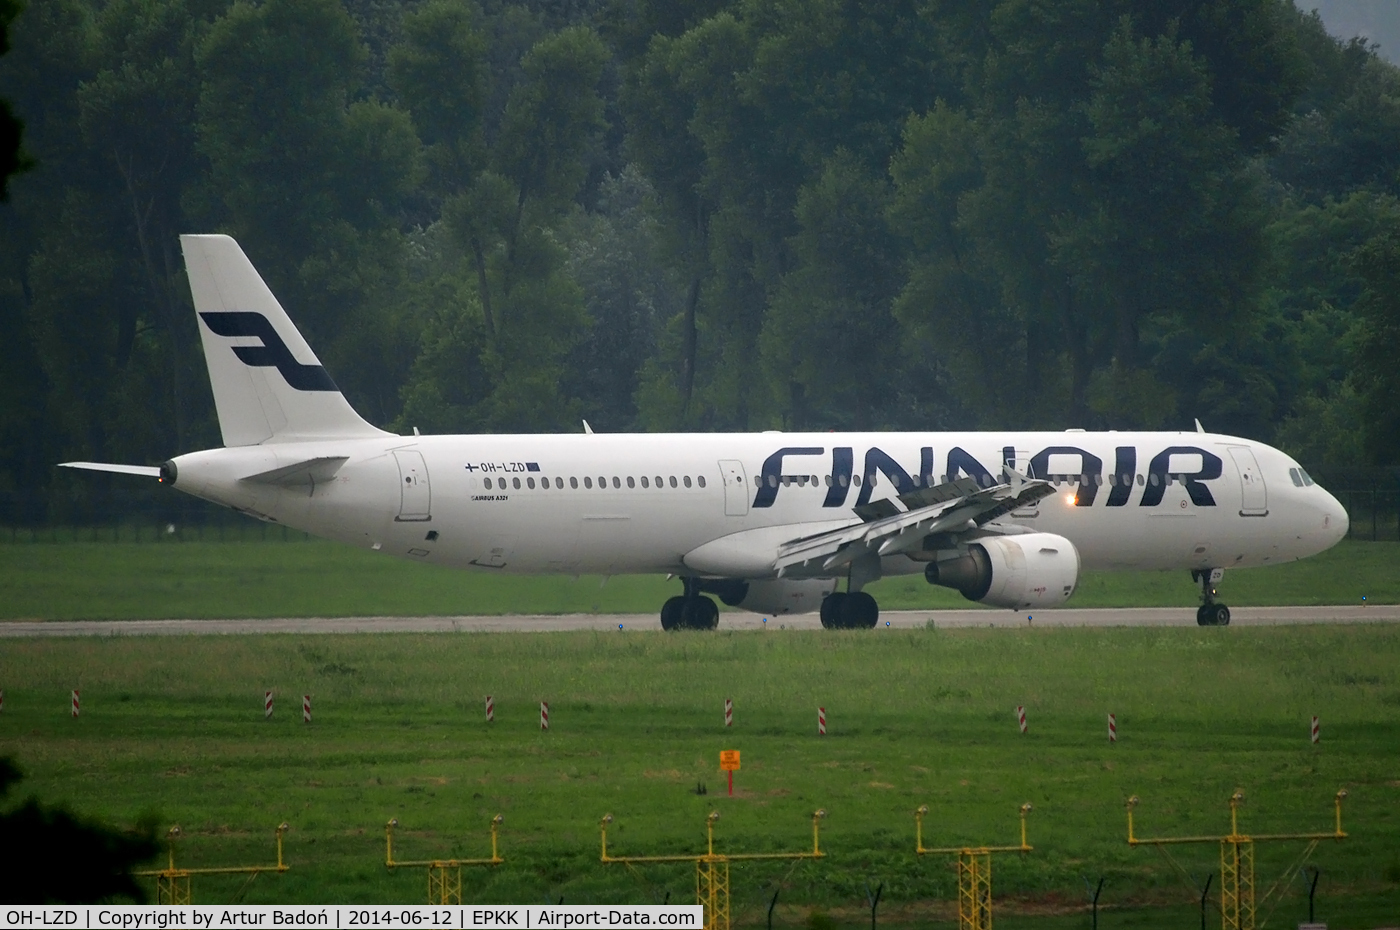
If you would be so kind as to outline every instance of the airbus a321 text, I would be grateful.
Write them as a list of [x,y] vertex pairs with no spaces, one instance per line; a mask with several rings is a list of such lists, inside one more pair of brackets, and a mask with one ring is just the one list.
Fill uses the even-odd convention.
[[1260,442],[1201,432],[1028,432],[484,435],[400,436],[378,429],[358,417],[233,238],[192,234],[181,241],[225,447],[180,455],[157,467],[71,462],[66,466],[158,477],[176,489],[271,522],[403,558],[489,572],[532,573],[666,573],[680,577],[684,590],[659,609],[664,629],[716,627],[719,612],[711,593],[727,604],[766,614],[818,611],[826,627],[873,627],[879,607],[864,587],[883,576],[919,573],[980,603],[1010,609],[1051,608],[1069,599],[1084,569],[1188,570],[1201,587],[1200,624],[1228,624],[1229,609],[1215,597],[1224,569],[1278,563],[1320,553],[1346,536],[1349,518],[1342,506],[1287,455]]

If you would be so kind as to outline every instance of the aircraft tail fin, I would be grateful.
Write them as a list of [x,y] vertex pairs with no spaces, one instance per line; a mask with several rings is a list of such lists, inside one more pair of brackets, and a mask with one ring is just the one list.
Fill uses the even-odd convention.
[[361,418],[346,400],[236,241],[225,235],[181,235],[181,242],[224,445],[242,446],[262,443],[389,436]]

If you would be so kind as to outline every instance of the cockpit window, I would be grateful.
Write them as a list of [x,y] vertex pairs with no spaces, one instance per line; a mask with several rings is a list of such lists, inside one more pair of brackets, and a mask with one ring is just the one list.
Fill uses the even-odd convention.
[[1304,485],[1299,468],[1289,468],[1289,475],[1292,482],[1296,487],[1303,487]]
[[1314,482],[1306,471],[1300,467],[1299,470],[1305,486],[1312,486]]

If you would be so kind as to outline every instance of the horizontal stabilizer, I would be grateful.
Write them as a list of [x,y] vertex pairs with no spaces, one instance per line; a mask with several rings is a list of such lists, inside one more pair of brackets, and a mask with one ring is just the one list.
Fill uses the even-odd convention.
[[94,471],[117,473],[159,478],[162,470],[157,466],[142,466],[87,462],[65,462],[58,465],[63,467]]
[[347,460],[349,456],[321,456],[242,478],[246,482],[275,485],[292,486],[323,483],[332,479],[340,468]]

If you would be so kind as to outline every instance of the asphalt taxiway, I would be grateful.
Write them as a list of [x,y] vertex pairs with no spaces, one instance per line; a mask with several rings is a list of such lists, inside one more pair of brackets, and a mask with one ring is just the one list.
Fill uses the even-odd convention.
[[[661,631],[656,614],[567,614],[549,615],[287,618],[252,619],[77,621],[0,621],[0,638],[157,635],[351,634],[358,633],[478,633],[576,631]],[[988,627],[1175,627],[1196,625],[1192,607],[1173,608],[1095,609],[1070,608],[1027,612],[978,609],[882,611],[877,629]],[[1400,622],[1400,604],[1292,607],[1232,607],[1232,626]],[[720,630],[804,630],[821,628],[816,614],[767,617],[745,612],[724,612],[720,618]]]

